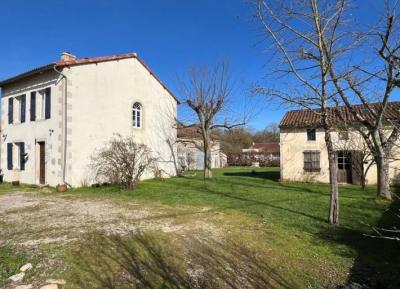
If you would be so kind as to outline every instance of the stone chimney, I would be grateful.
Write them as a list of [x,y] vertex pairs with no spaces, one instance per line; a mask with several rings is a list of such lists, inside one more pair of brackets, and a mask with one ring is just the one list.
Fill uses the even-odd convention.
[[77,57],[76,56],[71,54],[68,52],[63,52],[60,57],[61,61],[73,61],[77,59]]

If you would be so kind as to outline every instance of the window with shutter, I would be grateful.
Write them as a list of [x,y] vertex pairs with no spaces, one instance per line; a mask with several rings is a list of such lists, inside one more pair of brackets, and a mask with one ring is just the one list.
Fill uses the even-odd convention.
[[25,170],[25,146],[24,142],[21,142],[18,144],[19,148],[19,169],[21,170]]
[[26,114],[26,95],[22,95],[21,97],[20,95],[20,99],[19,103],[20,107],[19,106],[20,110],[20,122],[23,123],[25,122]]
[[36,119],[36,92],[31,92],[30,99],[30,121],[35,121]]
[[310,172],[319,172],[320,170],[320,152],[318,151],[305,151],[303,152],[304,156],[304,170]]
[[7,168],[8,170],[12,170],[13,168],[13,144],[11,143],[7,143]]
[[51,115],[51,88],[46,88],[45,91],[45,119],[50,119]]
[[9,98],[8,103],[8,123],[11,124],[13,123],[13,112],[14,108],[13,103],[13,98]]

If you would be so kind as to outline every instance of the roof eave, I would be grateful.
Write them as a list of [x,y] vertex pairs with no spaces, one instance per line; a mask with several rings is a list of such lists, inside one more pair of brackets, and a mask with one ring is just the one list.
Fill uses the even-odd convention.
[[56,63],[53,63],[46,65],[27,72],[10,78],[0,81],[0,86],[1,88],[8,84],[18,81],[33,75],[40,74],[47,71],[52,70],[56,65],[57,67]]

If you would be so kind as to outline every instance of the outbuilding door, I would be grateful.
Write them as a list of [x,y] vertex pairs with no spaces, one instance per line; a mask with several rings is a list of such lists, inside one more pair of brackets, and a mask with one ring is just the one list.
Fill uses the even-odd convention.
[[196,153],[196,169],[200,170],[204,169],[204,152],[199,150]]
[[338,169],[337,173],[338,183],[352,183],[352,163],[351,152],[347,151],[338,151],[337,154],[337,159]]

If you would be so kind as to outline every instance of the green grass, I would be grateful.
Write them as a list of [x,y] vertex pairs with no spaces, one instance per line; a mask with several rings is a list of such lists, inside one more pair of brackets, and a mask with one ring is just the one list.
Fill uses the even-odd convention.
[[[138,277],[142,272],[134,268],[125,268],[126,263],[139,261],[142,267],[150,266],[156,272],[172,279],[166,282],[177,282],[177,278],[188,283],[184,261],[188,257],[182,255],[185,247],[195,260],[205,268],[205,276],[199,279],[202,283],[216,275],[230,279],[220,262],[229,262],[235,267],[235,260],[240,260],[240,254],[244,252],[242,263],[247,263],[249,271],[267,270],[268,274],[264,272],[254,275],[255,279],[270,282],[266,275],[274,279],[275,287],[258,286],[254,288],[335,288],[346,283],[366,284],[371,288],[400,289],[400,242],[369,238],[373,226],[388,228],[398,226],[400,219],[392,213],[400,208],[399,202],[390,203],[376,198],[376,187],[369,187],[364,191],[353,185],[340,186],[340,226],[332,226],[327,223],[329,199],[329,186],[325,184],[279,183],[279,170],[275,168],[229,168],[213,170],[214,179],[203,181],[202,172],[198,171],[185,177],[178,177],[162,180],[148,180],[141,182],[137,190],[122,190],[114,186],[72,189],[62,196],[66,198],[88,198],[110,200],[118,202],[137,202],[151,208],[167,205],[169,217],[174,216],[176,220],[190,222],[205,217],[199,213],[207,209],[207,220],[215,218],[215,224],[223,229],[226,246],[222,244],[189,244],[172,233],[166,234],[158,232],[146,236],[150,238],[149,245],[141,238],[107,240],[100,236],[90,236],[62,248],[45,249],[44,253],[56,256],[65,261],[68,269],[63,271],[68,282],[66,288],[82,288],[71,279],[78,275],[75,281],[90,280],[87,269],[95,277],[109,274],[111,279],[115,277],[114,271]],[[11,275],[28,257],[16,253],[9,247],[0,247],[0,270],[7,271],[2,277]],[[4,183],[0,188],[0,195],[11,191],[32,190],[29,186],[14,187]],[[227,288],[223,285],[206,284],[202,288]],[[142,282],[154,282],[155,289],[159,281],[155,276]],[[151,253],[152,259],[142,257]],[[111,257],[113,265],[106,264]],[[115,251],[125,253],[114,256]],[[104,242],[104,246],[99,246],[99,241]],[[53,272],[55,276],[59,276],[60,272]],[[242,272],[240,265],[237,272]],[[135,260],[136,253],[140,258]],[[166,265],[169,271],[165,273]],[[92,280],[94,285],[98,280]]]
[[[9,282],[8,277],[9,277],[17,273],[19,273],[19,269],[22,265],[26,264],[29,259],[25,253],[18,251],[13,248],[9,246],[0,246],[0,286],[1,286]],[[34,274],[34,270],[30,270],[26,278],[28,278]],[[36,261],[31,258],[30,262],[34,263]]]
[[[350,185],[340,186],[340,226],[335,227],[327,224],[329,197],[329,187],[325,184],[279,183],[279,171],[275,168],[230,168],[214,170],[213,180],[203,181],[199,171],[192,177],[178,177],[165,180],[153,180],[143,181],[137,190],[120,190],[114,187],[86,188],[72,190],[73,193],[87,197],[107,197],[135,199],[152,203],[159,203],[177,207],[184,206],[208,207],[220,212],[226,212],[232,215],[244,213],[263,225],[263,232],[255,232],[251,234],[263,236],[259,241],[267,246],[271,256],[284,272],[290,273],[292,278],[303,288],[309,286],[316,289],[320,286],[333,287],[347,280],[367,284],[384,288],[397,288],[399,282],[396,277],[400,269],[400,246],[394,242],[371,238],[364,235],[371,234],[371,226],[380,226],[395,225],[396,219],[388,209],[391,203],[376,199],[375,187],[369,187],[363,192],[359,187]],[[394,202],[392,210],[399,207]]]

